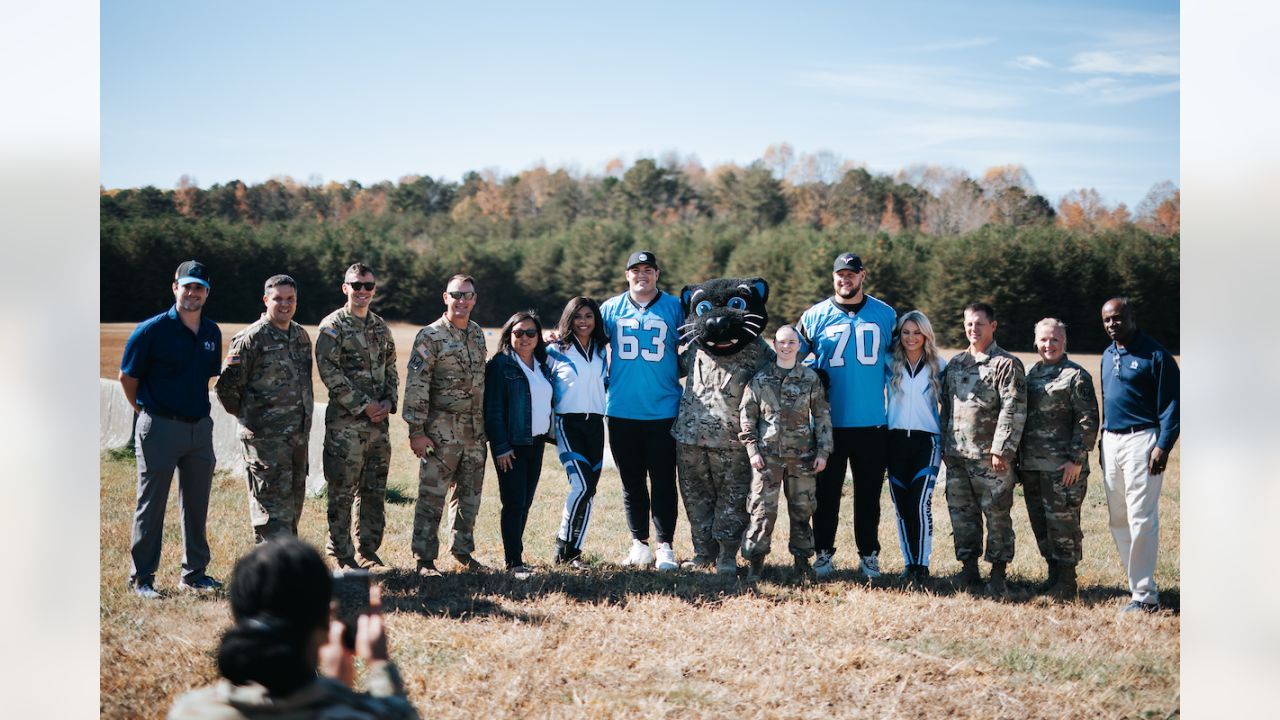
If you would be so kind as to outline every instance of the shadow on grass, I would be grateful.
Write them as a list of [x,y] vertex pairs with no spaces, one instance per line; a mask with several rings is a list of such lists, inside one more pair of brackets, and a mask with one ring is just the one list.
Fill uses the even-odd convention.
[[[697,606],[715,605],[733,597],[756,594],[756,585],[742,577],[728,578],[701,571],[680,571],[669,573],[634,569],[604,563],[582,570],[567,568],[542,568],[523,581],[499,569],[480,572],[446,572],[439,578],[422,578],[408,570],[394,569],[376,576],[384,589],[383,603],[387,610],[435,615],[459,619],[484,618],[505,618],[537,623],[546,619],[539,614],[508,609],[502,601],[522,602],[553,594],[562,594],[574,602],[623,607],[637,597],[659,595],[682,600]],[[805,584],[788,571],[780,571],[775,581],[801,589]]]
[[[384,588],[384,606],[389,610],[462,619],[504,618],[536,623],[548,619],[539,613],[511,609],[507,603],[519,603],[558,593],[578,603],[624,607],[636,597],[665,596],[699,606],[713,606],[738,596],[760,597],[780,603],[792,602],[796,594],[824,585],[839,584],[892,592],[923,593],[939,597],[966,596],[989,598],[985,590],[971,591],[958,584],[954,575],[932,577],[923,584],[912,584],[896,575],[886,575],[870,581],[853,569],[839,570],[822,581],[807,580],[788,567],[767,565],[760,583],[746,580],[744,567],[734,579],[709,572],[683,570],[671,573],[635,569],[601,562],[586,569],[542,568],[524,581],[498,569],[481,572],[450,572],[448,567],[440,578],[422,578],[407,569],[394,569],[376,576]],[[1075,603],[1088,607],[1113,605],[1119,612],[1130,594],[1120,587],[1083,586]],[[1017,604],[1055,602],[1034,590],[1034,582],[1010,581],[1002,602]],[[1161,591],[1162,612],[1179,613],[1181,592],[1177,588]],[[763,586],[780,593],[761,594]]]

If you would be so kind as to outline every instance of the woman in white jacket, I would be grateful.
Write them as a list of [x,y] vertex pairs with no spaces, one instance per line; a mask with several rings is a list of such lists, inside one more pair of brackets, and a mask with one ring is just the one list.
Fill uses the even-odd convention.
[[897,513],[899,539],[905,565],[903,576],[909,583],[922,584],[930,577],[928,568],[933,536],[931,500],[940,464],[939,420],[939,399],[945,360],[938,355],[931,323],[922,312],[913,309],[899,318],[891,347],[892,359],[888,369],[888,419],[889,429],[887,469],[891,494]]

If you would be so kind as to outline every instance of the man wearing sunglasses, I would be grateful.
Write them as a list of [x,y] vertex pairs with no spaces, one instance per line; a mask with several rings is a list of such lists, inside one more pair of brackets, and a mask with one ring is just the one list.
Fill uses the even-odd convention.
[[1130,582],[1131,599],[1122,612],[1156,612],[1160,606],[1154,575],[1158,553],[1158,504],[1165,467],[1180,430],[1179,391],[1179,369],[1173,357],[1159,342],[1139,331],[1128,299],[1117,297],[1107,300],[1100,312],[1105,331],[1113,343],[1104,350],[1101,362],[1103,416],[1100,459],[1104,475],[1104,487],[1109,510],[1111,532]]
[[298,297],[295,279],[281,273],[265,280],[263,299],[265,311],[259,320],[237,333],[233,338],[214,388],[221,405],[238,420],[248,480],[248,505],[257,545],[274,537],[296,535],[304,503],[308,460],[308,445],[313,413],[312,346],[308,332],[294,320]]
[[[328,553],[340,568],[363,568],[377,570],[386,566],[377,554],[383,538],[385,523],[385,497],[390,455],[388,416],[396,411],[399,378],[395,370],[396,351],[391,333],[383,319],[369,309],[378,283],[371,268],[360,262],[347,268],[341,288],[348,302],[321,320],[315,354],[318,373],[329,394],[323,455],[323,470],[328,487]],[[353,546],[351,534],[352,503],[358,497],[357,547]]]
[[439,577],[435,563],[439,550],[438,532],[448,490],[452,486],[450,552],[464,570],[484,570],[484,566],[474,559],[474,525],[480,506],[486,451],[483,410],[486,345],[483,331],[470,317],[476,301],[475,282],[469,275],[454,275],[441,296],[446,307],[444,315],[418,332],[409,356],[402,418],[409,424],[410,449],[420,461],[419,486],[411,548],[417,562],[417,573],[423,577]]

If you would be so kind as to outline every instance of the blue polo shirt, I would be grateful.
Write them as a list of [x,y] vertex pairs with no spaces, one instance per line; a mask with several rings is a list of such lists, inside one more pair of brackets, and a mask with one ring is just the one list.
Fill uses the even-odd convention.
[[1179,369],[1172,356],[1157,341],[1136,330],[1128,346],[1122,347],[1113,342],[1104,352],[1101,361],[1101,383],[1103,395],[1103,429],[1115,432],[1139,428],[1159,428],[1157,445],[1165,451],[1170,451],[1179,436]]
[[138,325],[127,341],[119,369],[125,374],[140,381],[137,398],[139,405],[165,415],[193,417],[208,417],[210,410],[208,378],[219,376],[221,355],[221,333],[216,323],[202,315],[198,333],[192,333],[180,320],[176,305],[168,311],[148,319]]

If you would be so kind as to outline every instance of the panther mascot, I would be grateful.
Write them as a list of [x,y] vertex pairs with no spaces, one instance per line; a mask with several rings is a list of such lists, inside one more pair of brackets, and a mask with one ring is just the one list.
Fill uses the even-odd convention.
[[686,322],[680,328],[682,345],[688,345],[681,355],[681,372],[686,381],[672,435],[676,438],[680,491],[690,526],[695,557],[683,565],[693,568],[708,568],[714,564],[719,575],[734,575],[737,571],[736,556],[749,520],[747,506],[752,474],[747,452],[739,440],[739,405],[747,384],[758,370],[775,362],[775,352],[760,336],[767,322],[768,283],[760,278],[724,278],[684,287],[680,295]]

